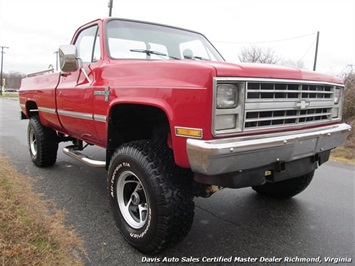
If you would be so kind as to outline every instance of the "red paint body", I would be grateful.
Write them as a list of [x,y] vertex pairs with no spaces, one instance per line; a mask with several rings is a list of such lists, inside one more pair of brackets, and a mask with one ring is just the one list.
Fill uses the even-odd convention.
[[[316,81],[342,84],[341,80],[333,77],[312,72],[305,72],[298,69],[252,64],[234,64],[223,62],[184,60],[113,60],[108,55],[105,40],[105,20],[96,20],[78,29],[73,38],[72,44],[81,30],[95,24],[99,26],[101,57],[97,62],[83,65],[87,74],[93,82],[91,85],[80,70],[62,75],[58,73],[47,74],[24,79],[20,91],[20,102],[23,113],[29,118],[28,103],[33,102],[39,109],[39,113],[42,124],[65,134],[98,146],[105,148],[107,144],[107,122],[112,107],[124,103],[148,105],[161,109],[166,115],[169,121],[175,161],[179,166],[189,167],[186,151],[186,137],[175,136],[175,126],[203,129],[203,139],[207,140],[215,138],[211,134],[212,122],[212,86],[214,77],[247,77],[289,79]],[[105,91],[105,87],[110,87],[109,101],[105,101],[105,97],[94,95],[94,91]],[[87,119],[66,116],[61,114],[57,110],[87,115]],[[106,117],[106,122],[96,120],[95,116]]]

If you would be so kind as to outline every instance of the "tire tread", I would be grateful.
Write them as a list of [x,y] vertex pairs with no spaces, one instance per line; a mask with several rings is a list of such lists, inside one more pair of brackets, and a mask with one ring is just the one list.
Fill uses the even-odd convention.
[[[40,167],[47,167],[51,166],[55,164],[57,158],[58,142],[58,138],[56,132],[50,128],[46,127],[41,124],[39,116],[32,116],[29,123],[28,134],[31,126],[34,130],[36,135],[37,144],[37,155],[33,156],[30,149],[31,158],[34,164]],[[29,144],[29,150],[30,148],[30,142]]]
[[162,250],[172,246],[181,241],[187,235],[191,228],[193,222],[194,212],[194,207],[192,185],[192,177],[190,172],[175,165],[173,157],[172,151],[156,142],[146,141],[135,141],[123,145],[116,150],[112,157],[110,165],[117,156],[123,155],[129,155],[133,159],[141,162],[143,167],[148,170],[152,178],[151,183],[154,190],[160,192],[157,200],[158,212],[160,226],[155,238],[149,245],[141,246],[136,246],[130,243],[143,253],[157,253]]

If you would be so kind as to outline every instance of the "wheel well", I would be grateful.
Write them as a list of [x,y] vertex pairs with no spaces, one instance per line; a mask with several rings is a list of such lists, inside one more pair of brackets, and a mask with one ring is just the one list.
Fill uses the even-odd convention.
[[38,115],[38,108],[36,103],[32,101],[28,101],[27,103],[26,101],[26,111],[28,118],[30,118],[35,115]]
[[164,111],[156,107],[144,105],[128,104],[122,104],[115,106],[111,109],[108,123],[107,154],[106,158],[108,166],[111,156],[116,148],[125,143],[137,140],[146,140],[165,141],[170,130],[168,119]]

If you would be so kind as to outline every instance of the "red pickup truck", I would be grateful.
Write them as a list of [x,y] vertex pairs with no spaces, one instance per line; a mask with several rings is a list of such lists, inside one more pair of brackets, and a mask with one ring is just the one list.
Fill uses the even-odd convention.
[[[34,164],[42,168],[55,164],[59,142],[69,141],[73,144],[64,148],[64,153],[94,167],[105,167],[108,171],[108,194],[114,217],[123,236],[132,246],[145,253],[155,253],[180,241],[187,235],[193,222],[194,210],[193,196],[206,197],[223,187],[238,188],[250,186],[259,193],[273,197],[284,198],[292,197],[305,189],[311,181],[316,168],[328,160],[331,149],[343,143],[351,127],[341,122],[344,92],[343,80],[326,75],[290,68],[268,65],[227,63],[210,42],[201,33],[174,27],[138,21],[110,18],[102,20],[95,20],[79,28],[74,35],[71,44],[59,47],[60,72],[36,73],[23,79],[19,94],[23,119],[29,119],[28,134],[29,151]],[[99,161],[84,155],[83,150],[88,145],[96,145],[106,149],[106,161]]]

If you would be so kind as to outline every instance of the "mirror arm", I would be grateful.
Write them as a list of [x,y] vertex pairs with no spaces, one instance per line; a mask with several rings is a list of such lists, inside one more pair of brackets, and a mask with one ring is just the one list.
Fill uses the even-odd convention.
[[81,58],[77,58],[79,64],[79,68],[80,68],[79,74],[77,78],[76,87],[79,83],[79,80],[81,72],[82,72],[89,83],[91,86],[93,82],[91,80],[83,67],[83,63]]

